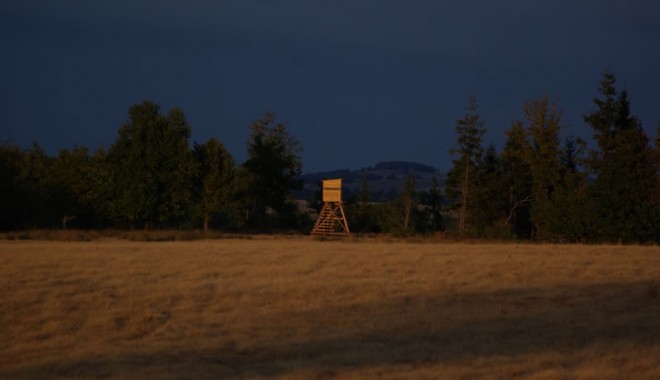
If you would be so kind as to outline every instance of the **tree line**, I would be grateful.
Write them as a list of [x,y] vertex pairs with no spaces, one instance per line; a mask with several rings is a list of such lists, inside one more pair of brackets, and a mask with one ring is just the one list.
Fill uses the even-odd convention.
[[546,97],[526,102],[523,111],[524,118],[513,122],[506,132],[506,141],[502,151],[498,154],[492,145],[484,148],[482,138],[485,132],[485,125],[478,113],[478,104],[474,97],[470,98],[465,115],[456,122],[457,142],[453,152],[456,157],[447,178],[446,195],[457,215],[459,232],[470,235],[494,237],[513,237],[555,241],[586,242],[660,242],[660,124],[653,146],[642,128],[640,119],[630,113],[630,102],[627,91],[617,89],[615,75],[607,70],[600,83],[599,94],[594,100],[595,109],[583,117],[592,130],[595,144],[591,149],[583,139],[570,137],[561,142],[560,132],[564,127],[561,109]]
[[[498,153],[493,145],[484,147],[485,122],[478,113],[478,100],[471,96],[463,116],[456,121],[456,145],[451,151],[454,158],[443,191],[436,179],[428,191],[419,192],[411,176],[396,199],[385,202],[372,202],[366,177],[359,193],[347,201],[346,211],[352,232],[389,233],[406,235],[449,230],[463,236],[581,242],[660,242],[660,125],[653,147],[638,118],[632,115],[627,91],[617,89],[615,74],[605,71],[591,112],[583,116],[593,132],[594,148],[581,138],[559,139],[564,126],[561,109],[546,97],[525,103],[522,118],[511,123],[502,152]],[[292,194],[301,187],[302,143],[270,112],[251,123],[246,161],[239,165],[218,139],[212,138],[203,143],[190,143],[191,128],[182,110],[175,108],[164,114],[156,103],[146,101],[129,107],[128,120],[120,126],[116,140],[109,148],[92,151],[82,146],[62,150],[50,157],[37,143],[25,150],[5,142],[0,148],[0,230],[46,228],[195,229],[258,232],[289,231],[308,232],[313,222],[309,214],[300,208]],[[310,201],[311,208],[320,209],[320,186]]]
[[251,125],[247,160],[239,167],[220,141],[214,137],[201,144],[190,144],[191,128],[182,110],[175,108],[164,114],[158,105],[149,100],[129,107],[128,119],[119,129],[117,139],[107,150],[101,149],[91,152],[83,146],[60,150],[56,156],[51,157],[36,143],[27,150],[5,143],[0,149],[0,231],[37,228],[111,228],[130,229],[171,228],[175,229],[212,228],[234,231],[265,231],[301,228],[308,223],[297,210],[292,191],[303,185],[298,179],[301,173],[301,144],[273,114],[267,113]]

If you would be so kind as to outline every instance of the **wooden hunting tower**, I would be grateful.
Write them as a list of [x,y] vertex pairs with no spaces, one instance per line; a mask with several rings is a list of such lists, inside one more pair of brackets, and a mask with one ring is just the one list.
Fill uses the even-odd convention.
[[350,232],[342,205],[341,194],[341,187],[342,179],[331,179],[329,180],[323,180],[323,206],[311,233],[313,235],[325,235],[346,236],[350,235]]

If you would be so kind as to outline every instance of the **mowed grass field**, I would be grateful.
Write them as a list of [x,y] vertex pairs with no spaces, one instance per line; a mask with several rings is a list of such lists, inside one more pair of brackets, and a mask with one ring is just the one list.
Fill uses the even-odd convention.
[[360,378],[469,379],[473,378],[604,379],[660,379],[660,247],[505,244],[426,244],[366,241],[320,241],[304,237],[152,243],[105,240],[90,242],[0,242],[0,379],[109,379]]

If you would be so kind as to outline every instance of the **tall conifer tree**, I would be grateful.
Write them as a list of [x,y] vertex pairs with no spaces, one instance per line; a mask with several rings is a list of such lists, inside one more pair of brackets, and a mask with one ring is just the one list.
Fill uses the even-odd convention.
[[[242,166],[242,195],[248,224],[253,228],[265,230],[275,227],[291,228],[296,223],[297,211],[296,206],[292,197],[293,191],[302,188],[302,183],[299,178],[302,168],[302,161],[300,155],[303,150],[301,143],[295,136],[288,131],[287,126],[283,123],[276,122],[274,113],[266,113],[262,118],[255,121],[251,127],[251,133],[248,143],[248,159]],[[271,218],[267,212],[269,208],[276,213],[275,218]]]
[[476,185],[477,167],[483,154],[482,138],[486,130],[483,121],[478,113],[478,105],[476,97],[470,96],[465,111],[465,115],[456,121],[457,147],[449,152],[459,157],[452,162],[452,167],[447,176],[446,185],[446,193],[448,198],[458,207],[459,215],[458,228],[461,233],[465,232],[468,222],[470,211],[473,206],[473,200],[472,193]]
[[475,229],[478,236],[494,238],[507,236],[510,233],[502,231],[502,225],[506,218],[507,210],[506,178],[503,174],[502,163],[496,152],[495,146],[491,144],[486,148],[484,156],[477,168],[477,173],[476,180],[477,184],[474,191],[474,207],[471,213],[472,217],[472,224]]
[[657,172],[648,138],[642,129],[640,120],[631,114],[629,97],[626,90],[617,93],[615,86],[616,80],[614,74],[608,71],[604,73],[599,90],[602,98],[593,99],[597,109],[583,118],[593,130],[599,149],[592,151],[591,165],[595,178],[590,195],[593,201],[591,215],[596,239],[626,242],[660,240],[660,206],[655,200],[653,195],[657,185]]

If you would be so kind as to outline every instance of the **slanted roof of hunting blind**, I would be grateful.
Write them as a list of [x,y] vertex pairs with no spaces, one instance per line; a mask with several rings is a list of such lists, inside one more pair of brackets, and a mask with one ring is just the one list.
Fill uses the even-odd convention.
[[341,193],[342,179],[330,179],[326,180],[323,180],[323,202],[341,202]]

